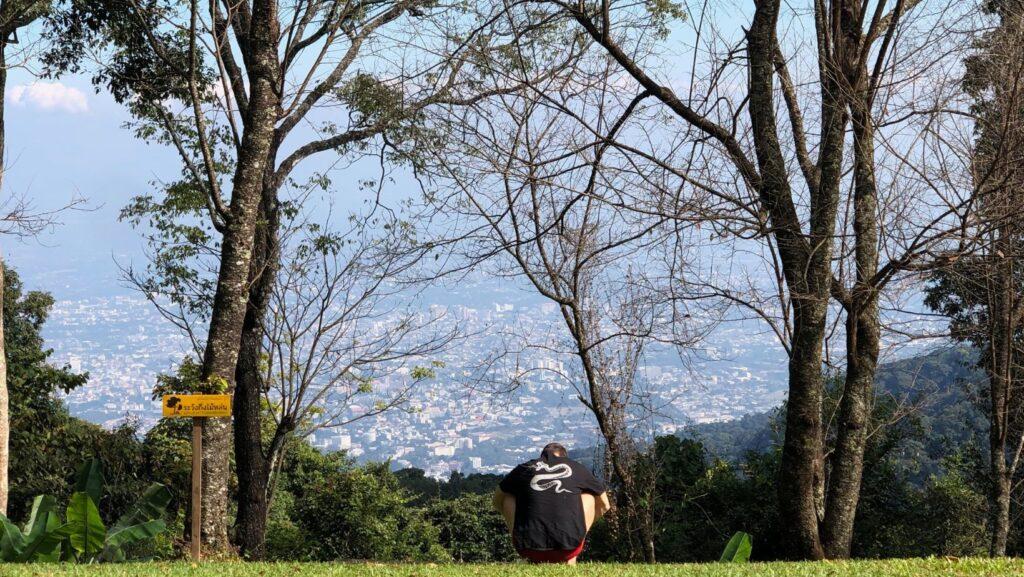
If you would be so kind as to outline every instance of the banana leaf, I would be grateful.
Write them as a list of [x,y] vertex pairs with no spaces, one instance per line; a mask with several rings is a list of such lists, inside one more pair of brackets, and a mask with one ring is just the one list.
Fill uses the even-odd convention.
[[75,529],[71,524],[59,525],[59,517],[51,511],[48,515],[48,524],[52,525],[28,544],[19,558],[19,562],[57,562],[61,560],[61,544],[70,537]]
[[722,554],[719,562],[730,562],[743,563],[748,561],[752,551],[752,540],[750,535],[744,532],[737,532],[730,540]]
[[153,483],[146,490],[133,507],[120,518],[109,531],[102,558],[108,561],[119,561],[124,559],[123,547],[131,543],[151,538],[167,529],[162,519],[173,496],[170,491],[165,485]]
[[18,527],[8,520],[6,516],[0,514],[0,560],[8,562],[16,561],[24,549],[25,545],[24,536]]
[[155,519],[142,523],[124,527],[109,533],[101,560],[108,561],[123,561],[125,557],[123,548],[134,543],[150,539],[166,530],[166,525],[163,519]]
[[153,483],[146,490],[133,507],[118,519],[110,530],[112,534],[117,532],[121,529],[143,523],[163,517],[172,498],[170,490],[164,485],[157,483]]
[[76,492],[71,497],[67,510],[67,523],[73,528],[69,537],[71,545],[77,554],[80,561],[87,561],[93,559],[103,551],[106,534],[106,529],[100,517],[97,507],[89,495],[83,492]]
[[48,534],[52,532],[60,541],[51,549],[47,546],[40,546],[40,552],[36,558],[42,561],[55,562],[60,562],[63,544],[68,541],[70,534],[70,529],[65,530],[61,528],[67,524],[62,525],[62,521],[58,513],[54,511],[48,515],[47,532]]
[[24,530],[28,542],[32,541],[46,530],[48,521],[49,513],[55,511],[57,507],[56,499],[49,495],[38,495],[33,501],[32,507],[29,518]]
[[102,470],[100,461],[95,458],[90,458],[79,469],[75,487],[75,492],[81,492],[87,494],[97,506],[100,502],[102,494],[103,480]]

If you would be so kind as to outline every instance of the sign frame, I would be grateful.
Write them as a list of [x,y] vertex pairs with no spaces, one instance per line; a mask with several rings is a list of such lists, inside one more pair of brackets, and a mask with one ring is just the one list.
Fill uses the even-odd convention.
[[226,417],[231,416],[232,395],[227,394],[171,394],[163,396],[161,404],[163,418],[204,417]]
[[191,541],[190,554],[193,561],[200,561],[202,557],[201,543],[202,487],[202,440],[204,425],[207,418],[230,417],[232,413],[232,396],[228,394],[211,395],[197,394],[167,394],[161,398],[162,417],[167,418],[191,418],[193,422],[192,433],[191,510]]

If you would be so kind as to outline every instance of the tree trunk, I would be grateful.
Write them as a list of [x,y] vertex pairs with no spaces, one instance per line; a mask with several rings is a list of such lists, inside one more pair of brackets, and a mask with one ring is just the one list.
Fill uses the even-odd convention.
[[[854,346],[847,353],[847,370],[840,402],[836,448],[833,454],[829,474],[825,514],[822,526],[822,543],[826,556],[833,559],[849,558],[853,535],[854,522],[858,505],[864,465],[864,455],[868,439],[868,427],[871,417],[874,372],[877,361],[877,317],[873,318],[865,311],[858,311],[853,318],[847,321],[847,343]],[[858,341],[874,340],[873,346]]]
[[823,74],[822,103],[823,133],[818,167],[820,183],[811,189],[810,234],[804,234],[792,196],[788,173],[779,141],[774,98],[776,27],[779,9],[779,0],[764,0],[757,3],[748,36],[749,98],[748,108],[761,180],[758,189],[761,203],[768,213],[792,306],[793,323],[785,433],[778,487],[782,525],[787,535],[788,556],[798,559],[822,559],[824,554],[820,541],[818,504],[823,481],[821,412],[823,392],[822,353],[831,283],[831,257],[841,177],[841,166],[846,114],[828,74]]
[[637,555],[637,549],[647,563],[656,563],[652,500],[643,494],[644,489],[654,487],[650,483],[642,482],[636,478],[636,447],[624,425],[625,417],[625,405],[617,399],[628,392],[611,390],[600,367],[595,365],[589,330],[591,321],[577,302],[572,305],[563,305],[560,309],[567,328],[572,336],[586,378],[589,401],[584,403],[594,416],[606,445],[612,470],[621,484],[627,521],[627,532],[635,528],[640,540],[638,547],[631,533],[628,538],[631,555]]
[[[1007,446],[1009,435],[1011,412],[1010,394],[1013,375],[1013,353],[1015,330],[1012,305],[1015,301],[1012,259],[994,256],[995,263],[993,269],[994,284],[990,293],[990,331],[989,370],[990,421],[989,448],[991,485],[989,499],[991,530],[990,556],[1005,556],[1009,529],[1011,481],[1015,472],[1007,463]],[[1009,234],[1005,225],[996,232],[997,238],[993,248],[994,254],[1010,255],[1012,250],[1009,240]]]
[[840,404],[836,447],[832,460],[822,537],[825,554],[830,558],[849,558],[864,466],[864,455],[868,439],[868,427],[872,414],[873,386],[880,348],[880,323],[877,290],[871,283],[878,269],[878,220],[872,121],[865,95],[854,114],[854,230],[856,281],[847,306],[846,339],[847,368]]
[[[824,555],[819,539],[818,522],[817,492],[823,479],[821,432],[822,383],[820,346],[824,335],[823,312],[816,306],[794,301],[795,320],[794,327],[793,354],[789,362],[789,392],[786,409],[786,424],[778,486],[780,515],[788,540],[788,556],[797,559],[822,559]],[[821,330],[812,330],[820,325]]]
[[[598,408],[603,399],[600,395],[596,399],[592,397],[591,402],[598,425],[606,444],[613,471],[620,481],[625,498],[627,525],[632,525],[637,532],[640,543],[638,548],[632,537],[629,538],[631,548],[635,556],[637,549],[646,563],[656,563],[656,554],[654,542],[653,512],[650,505],[652,500],[644,498],[643,490],[634,473],[635,467],[635,448],[624,445],[631,440],[624,440],[603,408]],[[591,386],[592,393],[597,387]],[[585,367],[590,364],[587,360]]]
[[236,376],[237,382],[234,399],[235,419],[234,440],[236,464],[238,479],[238,508],[235,526],[235,543],[243,557],[250,560],[263,559],[266,522],[269,511],[267,480],[269,476],[269,467],[263,452],[260,420],[262,393],[260,386],[259,369],[261,346],[261,323],[252,319],[256,314],[251,303],[247,314]]
[[[0,514],[7,515],[9,493],[10,421],[9,392],[7,381],[7,371],[5,335],[3,324],[3,315],[4,309],[3,294],[5,287],[5,273],[2,255],[0,255]],[[2,84],[0,84],[0,94],[2,94]]]
[[[1012,346],[1002,327],[1001,307],[997,304],[992,311],[993,335],[990,357],[992,368],[989,372],[990,390],[990,478],[989,512],[991,527],[990,555],[994,557],[1005,556],[1009,530],[1010,488],[1010,477],[1006,461],[1006,449],[1008,422],[1008,382],[1001,370],[1008,360],[1006,346]],[[1003,271],[999,270],[995,275],[1000,276]],[[997,295],[996,300],[1001,300],[1001,295]]]
[[992,526],[990,549],[990,555],[994,557],[1001,557],[1006,555],[1010,521],[1011,482],[1006,473],[1005,461],[995,458],[992,462],[992,491],[990,497],[990,514]]
[[250,560],[263,559],[267,520],[270,503],[269,483],[272,464],[264,450],[262,431],[262,401],[264,384],[260,368],[263,350],[264,327],[263,322],[267,313],[277,270],[279,266],[278,230],[280,217],[277,205],[276,188],[267,183],[264,189],[250,278],[251,291],[242,334],[240,354],[236,375],[235,410],[235,453],[238,478],[238,509],[235,528],[235,541],[243,557]]
[[[0,514],[6,515],[7,511],[9,494],[10,432],[10,419],[9,390],[7,380],[7,368],[5,336],[3,323],[5,276],[3,256],[0,252]],[[4,119],[5,97],[7,74],[5,53],[6,43],[0,38],[0,190],[1,192],[6,167],[4,162],[5,144],[5,130]]]
[[[229,215],[222,241],[220,265],[201,377],[207,382],[223,384],[229,392],[234,393],[235,376],[249,294],[249,274],[266,164],[273,139],[279,104],[276,44],[278,37],[277,6],[275,0],[262,0],[253,4],[248,37],[250,49],[246,62],[250,84],[250,100],[244,119],[244,128],[234,177]],[[229,461],[232,437],[231,418],[208,418],[203,433],[203,486],[202,541],[212,554],[228,552],[228,486],[230,474]]]

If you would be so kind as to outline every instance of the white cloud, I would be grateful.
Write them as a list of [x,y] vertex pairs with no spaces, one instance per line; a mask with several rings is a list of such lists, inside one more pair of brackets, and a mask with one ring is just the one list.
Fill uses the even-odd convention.
[[16,86],[9,90],[9,100],[13,105],[22,106],[30,106],[43,110],[58,110],[70,113],[80,113],[88,111],[88,104],[86,96],[83,92],[75,88],[66,86],[59,82],[40,82]]

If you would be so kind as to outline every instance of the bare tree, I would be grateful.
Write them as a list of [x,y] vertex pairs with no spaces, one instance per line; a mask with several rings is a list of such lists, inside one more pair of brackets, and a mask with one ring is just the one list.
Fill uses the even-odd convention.
[[424,314],[419,310],[415,292],[402,280],[419,265],[424,250],[409,245],[408,229],[388,215],[357,221],[350,231],[332,232],[320,224],[308,224],[283,236],[284,252],[291,255],[278,270],[264,327],[262,363],[263,400],[275,423],[262,458],[269,465],[261,473],[268,477],[262,481],[272,494],[274,471],[280,468],[290,439],[304,438],[320,430],[342,427],[396,409],[407,408],[417,384],[433,378],[440,362],[429,358],[445,349],[459,335],[458,327],[442,314]]
[[[683,351],[700,337],[699,331],[680,320],[687,316],[681,301],[673,298],[666,285],[673,278],[672,259],[665,260],[663,252],[679,223],[671,218],[641,214],[633,200],[646,195],[641,191],[659,186],[640,168],[609,145],[625,122],[639,112],[640,99],[622,97],[604,57],[577,61],[561,75],[529,84],[528,88],[513,95],[496,96],[444,119],[454,136],[452,144],[435,162],[437,180],[450,183],[452,194],[432,196],[442,214],[458,219],[462,256],[502,277],[523,281],[528,288],[557,306],[563,325],[555,341],[532,344],[573,358],[573,368],[566,377],[567,387],[591,413],[606,447],[611,476],[620,490],[613,522],[635,557],[655,561],[655,522],[651,506],[655,488],[651,472],[636,465],[643,440],[651,438],[651,421],[658,401],[637,373],[651,347],[677,347]],[[515,57],[505,73],[521,79],[551,56],[544,42],[516,45]],[[547,39],[569,51],[585,51],[589,40],[555,35]]]
[[[968,115],[952,96],[950,63],[956,63],[964,40],[951,29],[965,12],[949,4],[923,6],[912,0],[881,1],[832,0],[791,8],[775,0],[756,1],[743,30],[736,26],[736,11],[716,20],[716,6],[706,5],[688,14],[695,40],[687,87],[665,81],[656,52],[680,10],[669,5],[603,1],[591,4],[553,0],[529,3],[549,7],[583,32],[632,82],[625,85],[638,99],[658,101],[676,136],[667,144],[645,132],[622,130],[610,146],[656,166],[676,181],[666,202],[638,204],[649,213],[692,222],[701,216],[716,243],[763,244],[752,252],[768,261],[769,281],[736,288],[707,282],[704,291],[749,309],[769,323],[789,356],[789,390],[779,490],[781,513],[794,558],[848,557],[860,487],[874,379],[882,338],[881,296],[894,280],[942,264],[970,250],[977,238],[964,238],[964,226],[972,222],[973,186],[963,187],[959,133],[942,134],[950,119]],[[829,429],[823,419],[824,368],[830,360],[828,342],[840,317],[845,377],[839,409]],[[802,24],[812,31],[805,43],[799,33]]]

